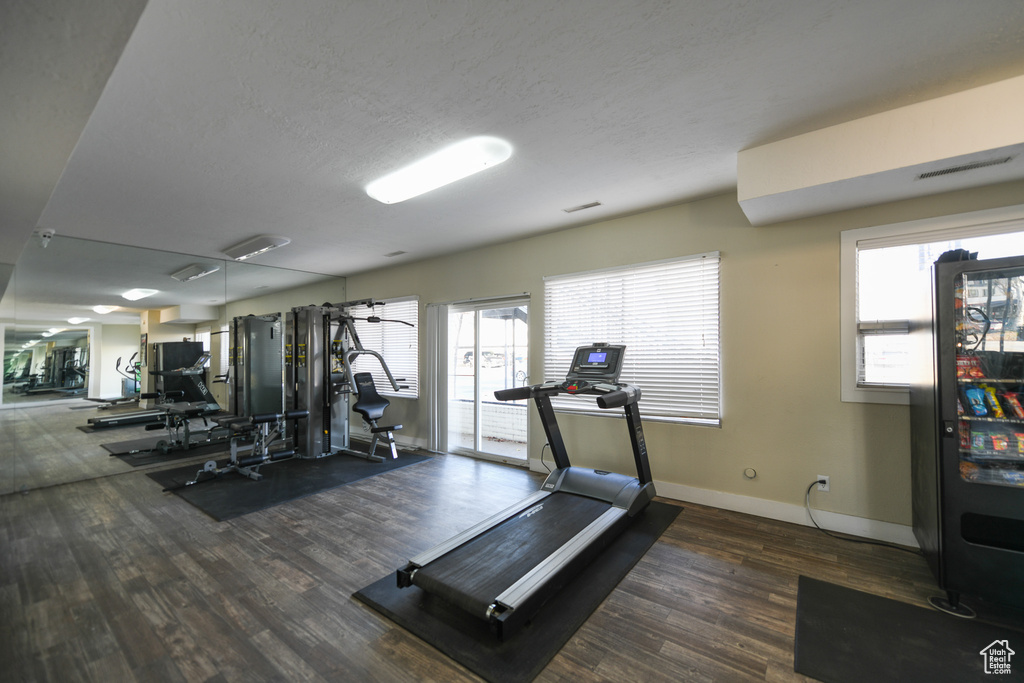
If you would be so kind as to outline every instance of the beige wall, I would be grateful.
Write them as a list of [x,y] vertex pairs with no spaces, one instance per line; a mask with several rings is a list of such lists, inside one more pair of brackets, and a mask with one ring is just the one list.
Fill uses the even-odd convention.
[[218,325],[224,325],[235,317],[249,315],[262,315],[289,311],[294,307],[313,305],[320,305],[327,302],[338,303],[346,300],[346,287],[344,278],[335,278],[311,285],[300,287],[270,295],[232,302],[228,304]]
[[99,397],[108,398],[121,397],[123,376],[116,371],[118,358],[121,358],[121,370],[125,369],[132,355],[140,350],[140,325],[103,325],[101,328],[102,342],[93,346],[93,354],[98,356],[100,372]]
[[[733,193],[505,244],[348,277],[348,298],[420,296],[422,322],[426,304],[525,292],[531,293],[531,378],[538,382],[543,368],[543,276],[642,262],[717,250],[722,253],[721,278],[723,417],[721,429],[651,422],[645,424],[653,474],[669,491],[686,487],[800,507],[805,489],[819,473],[831,476],[831,493],[814,497],[816,507],[841,514],[904,525],[911,524],[908,407],[840,402],[839,337],[839,238],[842,230],[1017,204],[1024,195],[1024,182],[1007,184],[756,228],[749,226]],[[605,418],[566,416],[560,421],[575,464],[630,471],[632,466],[622,422]],[[391,420],[404,424],[403,438],[427,439],[426,400],[393,400]],[[530,458],[538,458],[544,439],[535,418],[531,425]],[[747,466],[758,470],[752,481],[742,475]],[[420,324],[421,350],[427,346]]]

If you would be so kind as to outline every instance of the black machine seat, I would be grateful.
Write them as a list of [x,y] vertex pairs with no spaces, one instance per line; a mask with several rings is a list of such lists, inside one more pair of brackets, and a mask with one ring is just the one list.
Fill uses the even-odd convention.
[[378,426],[377,421],[383,418],[384,413],[390,402],[378,393],[371,373],[356,373],[353,378],[358,399],[351,408],[361,415],[364,420],[370,427],[372,439],[368,454],[374,459],[377,442],[382,438],[388,443],[393,459],[397,457],[397,450],[392,432],[401,429],[403,425]]
[[361,415],[368,422],[380,420],[386,408],[390,405],[389,401],[378,393],[371,373],[355,373],[354,378],[358,399],[353,406],[353,410]]

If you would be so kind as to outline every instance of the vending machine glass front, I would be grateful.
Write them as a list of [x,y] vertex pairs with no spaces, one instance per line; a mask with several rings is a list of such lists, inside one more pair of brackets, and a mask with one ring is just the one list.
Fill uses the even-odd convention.
[[964,481],[981,484],[1024,487],[1024,268],[1009,271],[964,273],[957,279],[954,303],[956,309],[957,381],[959,436],[959,472]]

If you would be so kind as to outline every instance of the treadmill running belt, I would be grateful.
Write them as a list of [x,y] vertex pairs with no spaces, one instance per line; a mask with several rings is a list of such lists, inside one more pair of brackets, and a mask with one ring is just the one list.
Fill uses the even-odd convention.
[[427,592],[433,593],[480,618],[485,618],[486,610],[498,596],[549,555],[554,552],[611,507],[608,502],[557,491],[529,508],[418,570],[412,582]]

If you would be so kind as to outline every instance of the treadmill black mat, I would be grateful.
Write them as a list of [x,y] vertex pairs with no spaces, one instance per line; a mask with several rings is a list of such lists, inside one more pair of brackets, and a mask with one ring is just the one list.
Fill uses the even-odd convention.
[[980,610],[978,619],[967,619],[817,580],[799,576],[794,668],[797,672],[828,683],[859,683],[863,681],[928,681],[932,683],[1003,680],[1023,680],[1024,665],[1013,659],[1011,675],[994,675],[985,673],[986,660],[982,651],[1001,642],[1020,652],[1024,644],[1024,615],[1017,626],[1002,617],[999,624],[982,620],[985,616]]
[[[400,451],[397,459],[387,458],[381,463],[343,454],[312,460],[295,458],[267,464],[261,467],[262,480],[255,481],[235,472],[190,486],[174,490],[175,494],[218,521],[224,521],[389,471],[424,461],[431,456],[425,451]],[[165,488],[174,488],[194,479],[202,463],[150,473],[146,475]],[[227,464],[227,459],[218,461],[218,467]]]
[[[99,431],[108,431],[124,427],[133,426],[137,427],[149,423],[163,422],[161,415],[152,415],[143,420],[129,420],[115,424],[105,423],[98,425],[95,423],[87,422],[87,424],[77,426],[77,429],[86,433],[93,433]],[[141,409],[135,408],[134,409],[116,410],[106,411],[96,417],[102,418],[121,417],[131,417],[133,412],[137,412]]]
[[579,495],[557,492],[542,499],[529,508],[417,571],[416,583],[429,593],[436,594],[468,612],[483,615],[494,599],[544,559],[557,550],[611,507],[608,503]]
[[123,424],[111,425],[104,427],[95,427],[93,424],[79,425],[75,428],[85,433],[94,433],[100,431],[109,431],[120,427],[137,426],[144,423],[125,423]]
[[485,622],[415,587],[398,589],[395,574],[388,575],[355,593],[355,597],[485,679],[494,683],[521,683],[534,679],[675,519],[683,508],[654,501],[588,566],[542,607],[531,623],[504,641],[498,641]]

